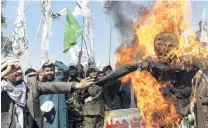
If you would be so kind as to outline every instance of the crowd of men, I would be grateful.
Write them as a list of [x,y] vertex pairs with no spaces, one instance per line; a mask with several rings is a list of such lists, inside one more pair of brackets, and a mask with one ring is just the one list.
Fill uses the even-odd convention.
[[96,67],[91,67],[84,71],[83,65],[77,65],[71,64],[68,66],[61,62],[49,59],[45,64],[43,64],[41,69],[37,71],[34,69],[30,68],[25,71],[24,76],[18,60],[12,59],[2,63],[1,74],[2,82],[1,80],[2,98],[2,127],[7,128],[34,128],[38,127],[43,128],[103,128],[105,111],[127,108],[130,106],[130,86],[122,86],[122,82],[118,79],[99,86],[93,83],[97,81],[108,74],[112,71],[112,67],[109,65],[105,67],[100,72]]

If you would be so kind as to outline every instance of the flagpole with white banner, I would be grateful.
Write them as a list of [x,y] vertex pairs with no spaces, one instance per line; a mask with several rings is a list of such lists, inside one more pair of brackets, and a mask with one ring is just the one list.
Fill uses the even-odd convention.
[[49,45],[49,38],[52,34],[52,19],[57,19],[61,16],[63,16],[67,14],[67,8],[62,9],[62,10],[57,13],[53,13],[52,10],[52,0],[42,0],[40,1],[41,3],[41,7],[43,18],[43,25],[42,36],[42,40],[40,56],[41,64],[46,63],[44,62],[48,59]]
[[28,49],[28,41],[27,36],[26,25],[24,11],[24,1],[22,0],[20,0],[19,6],[17,12],[16,21],[15,19],[14,27],[11,38],[12,38],[12,42],[13,42],[12,46],[14,53],[15,54],[16,58],[20,59],[19,57],[23,54],[26,49]]
[[41,65],[48,59],[49,41],[49,36],[53,35],[52,34],[51,29],[52,16],[51,18],[52,12],[52,1],[50,0],[43,0],[39,1],[41,2],[41,7],[43,18],[43,23],[42,38],[41,50],[40,55]]
[[[84,36],[83,38],[82,36],[82,41],[84,40],[85,43],[86,47],[86,48],[83,52],[83,44],[81,41],[81,52],[80,50],[78,65],[81,64],[85,67],[86,70],[87,66],[85,63],[88,63],[89,59],[90,61],[94,61],[95,60],[90,60],[94,57],[89,57],[89,55],[92,56],[94,56],[94,45],[93,28],[93,23],[92,10],[88,0],[77,0],[76,5],[72,14],[75,16],[83,16],[83,19],[86,18],[86,26],[83,25],[83,28],[85,28]],[[86,40],[85,41],[84,38],[85,37]],[[84,57],[85,59],[82,58]],[[85,58],[87,57],[88,59]],[[88,62],[85,62],[86,61]]]

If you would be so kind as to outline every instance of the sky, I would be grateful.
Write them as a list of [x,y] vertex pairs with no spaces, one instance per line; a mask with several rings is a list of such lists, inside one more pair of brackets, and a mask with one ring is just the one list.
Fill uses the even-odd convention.
[[[109,42],[110,38],[110,24],[109,17],[102,13],[102,6],[100,1],[90,1],[94,17],[94,38],[95,60],[100,62],[101,70],[103,66],[108,65],[108,55],[106,49],[106,44],[105,40]],[[58,20],[55,20],[52,25],[52,36],[50,36],[49,51],[49,57],[55,60],[61,61],[65,63],[65,64],[69,64],[69,55],[63,53],[64,30],[65,28],[65,15]],[[33,41],[39,24],[41,15],[40,2],[33,0],[29,7],[26,10],[25,14],[29,44],[29,49],[25,53],[20,59],[23,69],[26,68],[31,50]],[[9,36],[11,33],[17,11],[18,6],[20,1],[13,1],[7,0],[6,6],[1,10],[6,18],[7,28],[2,30],[5,36]],[[198,28],[198,22],[201,20],[203,8],[206,8],[206,19],[208,19],[208,2],[204,1],[192,1],[192,12],[189,12],[192,18],[190,28],[195,32]],[[40,69],[40,55],[41,39],[41,35],[38,35],[31,58],[31,62],[30,66],[35,69]],[[71,13],[76,5],[76,1],[53,1],[53,12],[57,12],[66,7],[67,7]],[[114,53],[116,50],[116,48],[120,46],[116,29],[112,26],[112,35],[111,61],[111,65],[115,68],[116,58]],[[135,3],[146,5],[149,1],[138,1]],[[81,26],[82,24],[82,17],[75,17]],[[25,8],[31,2],[27,0],[24,3]],[[81,42],[81,39],[78,40],[78,46]],[[107,36],[105,36],[105,31],[106,33]]]

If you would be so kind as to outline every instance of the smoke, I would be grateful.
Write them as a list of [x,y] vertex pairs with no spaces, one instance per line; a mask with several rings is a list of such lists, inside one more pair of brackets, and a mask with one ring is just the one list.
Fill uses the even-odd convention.
[[104,4],[104,8],[103,9],[104,13],[111,16],[113,20],[114,26],[117,29],[120,42],[123,44],[130,44],[131,42],[134,38],[133,21],[136,21],[140,16],[141,12],[145,9],[151,10],[151,4],[150,4],[146,7],[137,4],[132,2],[133,1],[106,1],[102,4]]

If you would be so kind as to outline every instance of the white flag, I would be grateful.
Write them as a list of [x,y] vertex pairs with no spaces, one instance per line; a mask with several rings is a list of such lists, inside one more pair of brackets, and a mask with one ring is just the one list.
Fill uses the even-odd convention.
[[74,46],[70,48],[69,53],[70,57],[69,64],[72,63],[73,63],[77,64],[78,62],[78,60],[80,49],[79,49],[77,44],[75,45]]
[[88,8],[90,11],[90,15],[86,18],[86,22],[84,35],[86,40],[87,47],[90,53],[94,56],[94,29],[93,24],[94,26],[94,20],[93,15],[92,8],[90,4],[88,4]]
[[28,44],[27,35],[25,19],[24,12],[24,2],[25,1],[21,0],[20,1],[17,13],[16,19],[14,24],[14,28],[12,34],[12,39],[13,45],[12,43],[13,50],[15,54],[16,55],[18,56],[23,54],[24,52],[24,50],[28,48]]
[[65,16],[67,14],[68,10],[66,7],[64,8],[57,13],[53,13],[52,16],[53,19],[59,19],[60,16]]
[[41,6],[42,14],[44,18],[43,19],[43,23],[42,38],[41,53],[40,52],[41,56],[40,54],[41,58],[41,64],[45,63],[48,58],[49,38],[52,34],[51,28],[52,18],[52,1],[50,0],[41,0]]
[[59,19],[60,16],[62,16],[66,15],[68,10],[67,8],[63,8],[62,10],[57,13],[53,13],[52,10],[52,0],[41,0],[41,6],[42,14],[44,18],[43,23],[42,38],[41,53],[40,52],[41,60],[41,64],[45,63],[48,58],[49,44],[49,38],[52,34],[52,19]]
[[[69,52],[70,58],[68,63],[70,64],[71,63],[78,64],[79,56],[79,54],[81,50],[78,46],[77,44],[75,45],[74,46],[70,48]],[[88,52],[88,54],[86,49],[83,49],[82,52],[81,63],[84,67],[85,69],[88,65],[89,61],[92,61],[93,59],[91,53],[90,54],[88,50]],[[89,54],[89,57],[88,55]]]
[[91,13],[89,7],[89,1],[87,0],[77,0],[75,8],[72,14],[75,16],[82,16],[86,17],[90,16]]

